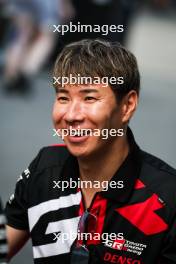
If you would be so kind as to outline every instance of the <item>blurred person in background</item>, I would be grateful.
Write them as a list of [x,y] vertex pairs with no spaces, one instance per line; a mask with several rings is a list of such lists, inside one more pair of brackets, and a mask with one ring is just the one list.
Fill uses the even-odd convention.
[[176,9],[175,6],[176,8],[176,1],[174,0],[145,0],[144,2],[147,7],[149,7],[150,10],[162,15],[163,14],[167,14],[165,15],[175,13]]
[[124,45],[126,42],[126,38],[129,31],[130,25],[131,20],[137,9],[139,1],[137,0],[89,0],[84,1],[80,0],[70,0],[70,1],[74,8],[76,13],[75,18],[72,20],[73,24],[77,24],[79,22],[84,25],[101,25],[99,26],[108,25],[124,25],[124,32],[118,32],[114,33],[110,32],[106,35],[102,35],[101,33],[97,32],[73,32],[75,33],[67,32],[64,36],[60,36],[58,43],[58,46],[62,49],[66,44],[86,38],[92,39],[99,38],[111,41],[117,41]]
[[5,27],[4,25],[6,25],[6,21],[7,22],[4,16],[4,5],[5,7],[4,1],[0,0],[0,47],[1,49],[4,43]]
[[175,3],[175,0],[154,0],[151,2],[153,2],[152,4],[154,8],[161,10],[164,10],[169,9],[173,7],[174,7]]
[[12,24],[10,36],[7,49],[6,50],[6,55],[4,75],[5,81],[5,87],[6,91],[13,91],[26,92],[29,88],[29,81],[34,75],[40,71],[42,67],[46,62],[55,44],[55,36],[52,31],[52,24],[58,24],[59,20],[59,16],[67,18],[72,15],[72,10],[69,5],[69,1],[59,0],[16,0],[8,3],[7,8],[12,20]]
[[5,218],[3,212],[2,206],[1,203],[1,199],[0,201],[0,264],[6,264],[6,259],[8,251],[7,243],[6,238],[5,221],[6,223]]
[[6,33],[8,30],[9,23],[9,19],[7,15],[6,16],[5,8],[6,4],[5,3],[6,0],[0,0],[0,71],[4,72],[3,71],[4,59],[4,50],[6,42]]

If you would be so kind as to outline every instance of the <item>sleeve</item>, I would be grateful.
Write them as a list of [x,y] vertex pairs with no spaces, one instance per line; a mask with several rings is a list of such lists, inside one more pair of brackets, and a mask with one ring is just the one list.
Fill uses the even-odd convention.
[[24,170],[22,174],[19,177],[17,181],[14,194],[11,195],[9,200],[6,205],[5,212],[6,217],[7,221],[7,225],[8,225],[17,229],[23,230],[27,230],[29,229],[28,222],[28,217],[27,213],[28,205],[28,188],[30,179],[37,169],[37,166],[40,158],[41,152],[42,151],[40,151],[36,158],[32,161],[28,168]]
[[161,250],[161,255],[159,259],[159,263],[157,264],[176,264],[176,216],[175,219],[172,224],[166,237],[162,251]]

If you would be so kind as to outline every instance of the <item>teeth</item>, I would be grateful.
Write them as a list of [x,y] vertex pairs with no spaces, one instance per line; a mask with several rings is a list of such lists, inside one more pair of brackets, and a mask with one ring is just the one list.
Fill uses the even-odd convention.
[[75,132],[71,131],[70,132],[69,134],[73,136],[80,136],[81,134],[81,132],[76,131],[78,132],[73,131]]
[[71,130],[69,134],[71,135],[78,136],[84,136],[90,134],[90,132],[89,131],[81,130],[83,131],[80,130],[78,131],[74,132],[76,131],[72,132]]

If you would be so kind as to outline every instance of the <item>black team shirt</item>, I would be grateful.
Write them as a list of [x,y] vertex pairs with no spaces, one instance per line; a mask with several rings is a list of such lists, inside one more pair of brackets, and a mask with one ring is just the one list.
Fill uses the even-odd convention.
[[[111,180],[116,182],[123,181],[124,188],[110,188],[106,191],[98,192],[95,196],[88,211],[92,214],[96,216],[96,224],[94,227],[94,234],[100,234],[92,238],[88,237],[85,242],[90,253],[90,264],[106,263],[133,264],[172,264],[176,263],[176,171],[159,159],[141,150],[136,144],[131,130],[129,128],[127,133],[130,146],[130,153]],[[6,206],[6,213],[8,224],[16,229],[29,230],[31,236],[33,248],[34,263],[39,264],[56,264],[61,263],[70,264],[71,247],[75,240],[80,217],[85,211],[82,194],[79,188],[67,188],[62,191],[58,181],[68,181],[71,179],[78,182],[79,173],[77,159],[70,154],[64,145],[43,148],[27,169],[20,176],[17,182],[15,192],[11,197]],[[91,228],[91,223],[87,223],[87,233]]]

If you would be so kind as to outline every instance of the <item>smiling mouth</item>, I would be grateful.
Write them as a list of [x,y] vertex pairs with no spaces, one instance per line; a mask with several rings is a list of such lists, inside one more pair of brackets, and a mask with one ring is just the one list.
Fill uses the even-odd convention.
[[70,143],[79,144],[84,142],[88,140],[87,139],[90,137],[90,133],[91,131],[75,130],[73,134],[73,131],[69,131],[69,134],[68,132],[67,138]]
[[89,129],[85,130],[87,129],[83,129],[81,130],[73,131],[69,131],[68,136],[78,137],[82,137],[89,136],[91,134],[91,130]]

